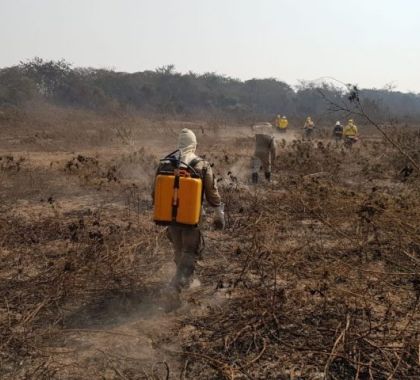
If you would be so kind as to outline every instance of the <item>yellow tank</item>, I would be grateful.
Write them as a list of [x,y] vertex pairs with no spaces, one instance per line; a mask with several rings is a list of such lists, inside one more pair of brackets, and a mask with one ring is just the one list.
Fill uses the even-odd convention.
[[183,177],[179,177],[179,189],[174,188],[175,179],[175,175],[162,175],[160,174],[156,176],[154,199],[154,221],[159,224],[170,224],[174,222],[186,225],[197,225],[200,218],[202,198],[202,182],[200,178]]

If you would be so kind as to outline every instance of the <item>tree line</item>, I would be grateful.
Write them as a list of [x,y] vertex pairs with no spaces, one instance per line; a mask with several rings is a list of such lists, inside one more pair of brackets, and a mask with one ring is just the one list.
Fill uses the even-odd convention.
[[[321,83],[301,82],[294,88],[288,84],[273,78],[261,79],[252,79],[244,81],[213,73],[198,74],[191,72],[184,74],[177,72],[172,65],[164,66],[152,71],[129,73],[105,69],[86,68],[74,67],[66,61],[45,61],[39,57],[13,66],[0,69],[0,107],[10,106],[21,107],[32,101],[46,101],[57,105],[82,108],[102,112],[136,112],[186,117],[209,113],[239,118],[269,119],[278,114],[286,115],[290,118],[302,118],[306,116],[336,118],[331,111],[331,101],[340,102],[348,95],[345,87],[325,82]],[[359,94],[362,104],[368,112],[374,112],[382,117],[409,120],[420,120],[420,94],[398,92],[388,88],[382,89],[360,89]]]

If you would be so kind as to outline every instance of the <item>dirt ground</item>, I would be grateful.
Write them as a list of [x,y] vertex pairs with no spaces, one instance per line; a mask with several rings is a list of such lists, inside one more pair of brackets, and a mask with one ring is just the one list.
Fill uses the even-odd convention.
[[[420,217],[420,176],[403,157],[370,127],[362,127],[362,140],[350,151],[330,140],[328,131],[322,131],[310,142],[303,142],[298,128],[276,137],[279,154],[273,166],[273,181],[253,186],[249,183],[253,138],[251,127],[161,120],[115,119],[56,111],[51,119],[39,114],[23,119],[1,121],[0,135],[0,377],[14,379],[412,379],[419,379]],[[212,227],[212,209],[208,209],[204,226],[206,246],[191,287],[182,294],[180,307],[168,312],[162,295],[174,271],[171,249],[163,228],[152,223],[150,189],[158,159],[175,148],[177,134],[184,126],[195,130],[199,143],[198,153],[214,164],[214,171],[226,206],[227,228],[220,232]],[[420,129],[407,128],[390,131],[410,155],[420,162]]]

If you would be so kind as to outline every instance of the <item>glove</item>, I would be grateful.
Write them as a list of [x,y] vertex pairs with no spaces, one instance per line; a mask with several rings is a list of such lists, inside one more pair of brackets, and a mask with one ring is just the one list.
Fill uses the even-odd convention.
[[214,225],[216,228],[221,230],[225,228],[225,218],[224,209],[224,205],[223,203],[215,209]]

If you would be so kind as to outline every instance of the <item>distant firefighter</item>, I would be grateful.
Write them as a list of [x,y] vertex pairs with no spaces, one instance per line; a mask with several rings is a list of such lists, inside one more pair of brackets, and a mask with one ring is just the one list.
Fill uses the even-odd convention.
[[333,137],[335,140],[337,144],[342,140],[343,136],[343,127],[340,122],[341,121],[337,121],[334,127],[333,132]]
[[353,119],[349,119],[348,124],[343,128],[344,142],[346,147],[351,148],[358,140],[358,136],[359,134],[357,126],[354,123]]
[[276,124],[278,129],[278,131],[283,133],[287,131],[288,125],[288,121],[286,117],[287,116],[282,116],[280,119],[278,114],[278,120],[277,118],[278,123]]
[[315,125],[310,116],[309,115],[306,119],[303,129],[304,129],[304,139],[309,140],[313,139],[312,138],[313,131],[315,127]]
[[254,155],[252,158],[252,183],[257,184],[259,180],[259,172],[261,168],[264,172],[265,177],[267,181],[271,181],[271,166],[274,161],[276,157],[276,146],[272,128],[265,125],[257,125],[253,127],[255,134],[255,150]]
[[287,116],[283,116],[277,115],[275,121],[274,125],[275,123],[276,130],[282,133],[286,132],[288,125],[288,121],[286,117]]
[[345,137],[357,137],[358,135],[358,129],[356,125],[354,124],[354,120],[349,118],[348,123],[344,128],[343,133]]

